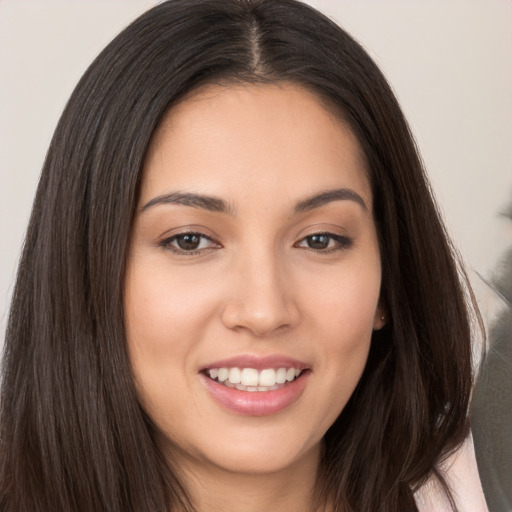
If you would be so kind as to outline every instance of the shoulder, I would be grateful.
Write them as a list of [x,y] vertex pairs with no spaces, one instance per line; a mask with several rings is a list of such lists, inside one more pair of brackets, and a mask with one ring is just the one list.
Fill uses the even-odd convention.
[[[451,488],[459,511],[464,512],[488,512],[478,472],[472,437],[471,434],[459,449],[448,458],[442,465],[442,469]],[[416,492],[415,497],[419,512],[451,512],[452,508],[444,491],[436,479],[432,477]]]

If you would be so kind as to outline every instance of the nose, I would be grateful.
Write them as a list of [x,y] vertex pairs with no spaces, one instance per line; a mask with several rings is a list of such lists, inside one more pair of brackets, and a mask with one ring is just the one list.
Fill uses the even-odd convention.
[[254,337],[261,338],[295,327],[300,319],[300,313],[291,281],[287,275],[284,264],[280,264],[276,256],[268,254],[253,255],[237,263],[230,276],[227,298],[222,313],[222,322],[228,328],[233,330],[250,332]]

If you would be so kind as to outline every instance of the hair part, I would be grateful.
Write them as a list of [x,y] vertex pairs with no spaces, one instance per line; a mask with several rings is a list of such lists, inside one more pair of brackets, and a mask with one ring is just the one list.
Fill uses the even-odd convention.
[[112,512],[158,512],[193,509],[176,467],[163,454],[161,433],[139,404],[128,357],[124,331],[123,288],[125,264],[144,158],[153,133],[168,110],[193,90],[208,84],[292,82],[313,92],[349,124],[364,151],[374,198],[374,212],[381,252],[383,280],[382,297],[391,318],[384,329],[374,334],[365,372],[347,406],[327,433],[317,493],[333,502],[335,511],[398,511],[415,509],[413,491],[434,472],[444,481],[437,464],[461,443],[467,432],[467,416],[471,385],[470,310],[465,300],[457,266],[406,121],[387,82],[365,51],[333,22],[310,7],[293,0],[173,0],[161,4],[144,14],[112,41],[87,70],[74,91],[56,129],[43,168],[18,271],[6,337],[0,416],[0,506],[7,512],[108,510]]

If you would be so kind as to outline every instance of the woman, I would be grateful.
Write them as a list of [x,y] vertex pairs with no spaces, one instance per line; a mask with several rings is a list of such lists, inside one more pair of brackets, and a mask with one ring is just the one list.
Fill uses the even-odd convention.
[[416,510],[413,492],[433,474],[444,484],[440,463],[466,438],[471,379],[470,314],[453,257],[404,117],[387,83],[367,54],[342,30],[310,7],[294,1],[172,0],[146,13],[117,37],[92,64],[73,93],[55,133],[41,177],[20,266],[7,333],[2,395],[0,503],[6,511],[77,511],[260,510],[271,505],[278,510],[389,511]]

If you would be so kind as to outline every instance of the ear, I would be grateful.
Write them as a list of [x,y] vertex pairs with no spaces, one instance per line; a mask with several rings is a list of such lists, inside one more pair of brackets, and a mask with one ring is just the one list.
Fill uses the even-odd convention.
[[376,310],[374,318],[373,327],[374,330],[379,330],[383,328],[387,323],[389,314],[386,307],[380,303],[379,304]]

